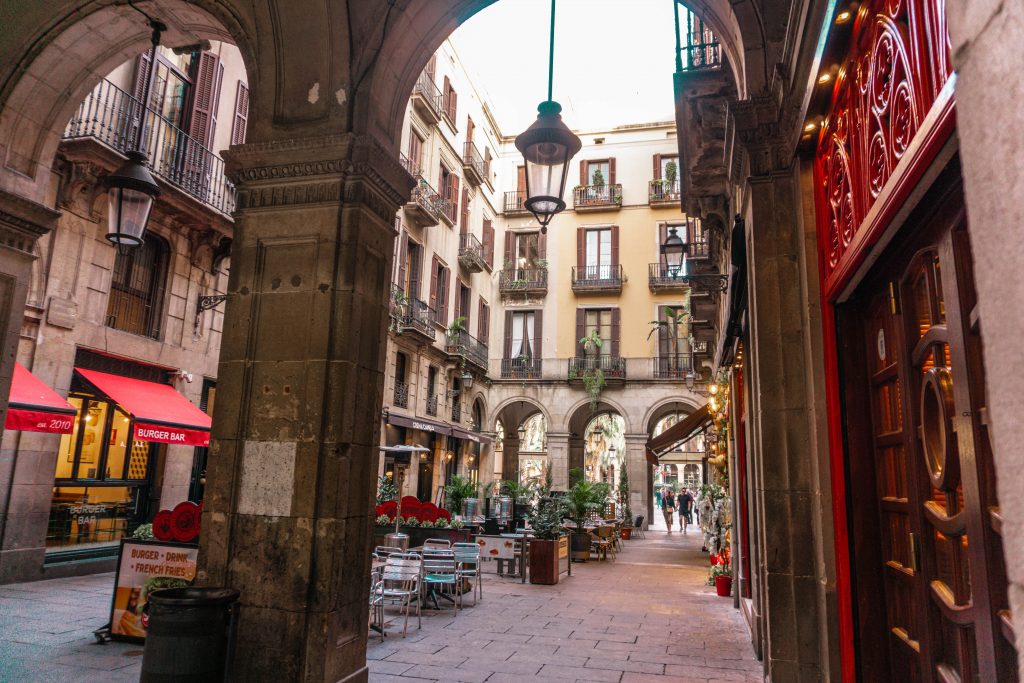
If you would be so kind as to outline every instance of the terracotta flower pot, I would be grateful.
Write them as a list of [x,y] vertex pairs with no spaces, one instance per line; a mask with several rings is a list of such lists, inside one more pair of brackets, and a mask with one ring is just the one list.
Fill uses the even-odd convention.
[[630,527],[623,527],[620,529],[621,539],[624,540],[631,540],[632,528]]
[[715,583],[717,595],[721,597],[729,597],[731,594],[731,589],[732,577],[728,575],[720,575],[715,577]]

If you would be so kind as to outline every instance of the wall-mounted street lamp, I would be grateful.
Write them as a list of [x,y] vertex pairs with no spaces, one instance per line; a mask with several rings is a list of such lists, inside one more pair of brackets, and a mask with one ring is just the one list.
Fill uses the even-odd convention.
[[674,280],[681,281],[689,285],[695,283],[706,289],[724,292],[728,287],[728,277],[719,273],[701,274],[687,274],[683,272],[685,260],[690,246],[678,236],[676,227],[671,227],[665,240],[659,248],[666,264],[668,275]]
[[142,100],[139,104],[139,118],[133,150],[126,152],[127,160],[114,172],[106,176],[104,182],[108,190],[108,232],[105,238],[118,247],[134,247],[142,244],[144,234],[155,200],[160,194],[160,190],[148,166],[148,160],[144,151],[143,143],[147,121],[147,110],[152,82],[156,68],[156,50],[159,45],[162,32],[167,30],[167,26],[132,6],[146,17],[152,30],[149,63],[149,76],[146,80]]
[[538,106],[538,119],[515,139],[515,146],[524,157],[525,167],[526,195],[524,205],[538,220],[542,233],[546,233],[547,227],[553,216],[567,208],[563,197],[567,179],[569,162],[581,148],[581,142],[563,122],[560,115],[561,106],[552,99],[554,37],[555,15],[555,0],[551,1],[548,99]]

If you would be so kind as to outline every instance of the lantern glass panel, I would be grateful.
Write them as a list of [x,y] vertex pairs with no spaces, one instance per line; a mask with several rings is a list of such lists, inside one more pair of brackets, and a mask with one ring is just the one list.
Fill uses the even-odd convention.
[[154,198],[151,194],[130,188],[111,187],[108,192],[108,231],[107,239],[117,245],[135,246],[142,243],[142,236],[144,232],[153,206]]

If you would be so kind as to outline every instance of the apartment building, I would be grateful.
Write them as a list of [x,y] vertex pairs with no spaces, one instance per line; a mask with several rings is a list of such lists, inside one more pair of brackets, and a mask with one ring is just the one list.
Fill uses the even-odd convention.
[[[193,437],[160,439],[161,430],[138,430],[144,419],[163,424],[170,419],[165,413],[191,404],[210,414],[214,404],[235,195],[217,151],[245,140],[249,97],[245,68],[236,47],[215,41],[182,50],[158,49],[154,65],[146,53],[117,67],[86,97],[66,126],[51,173],[49,205],[60,211],[56,229],[38,240],[17,357],[26,378],[31,375],[67,398],[72,410],[68,433],[4,430],[1,448],[4,462],[13,463],[0,505],[0,582],[104,570],[112,567],[120,539],[152,519],[155,512],[186,500],[202,500],[210,420],[194,413]],[[143,145],[160,188],[141,247],[117,249],[107,239],[107,193],[102,178],[121,164],[141,125],[145,126]],[[145,416],[127,396],[142,391]],[[143,114],[142,97],[148,79],[151,92]]]
[[[399,233],[394,266],[382,446],[417,445],[428,450],[417,453],[386,451],[379,472],[391,478],[401,472],[404,493],[435,501],[451,474],[464,474],[482,482],[528,476],[551,463],[556,486],[566,486],[569,470],[578,467],[593,477],[617,480],[621,466],[629,467],[638,511],[650,500],[646,440],[703,403],[694,391],[713,345],[700,331],[721,293],[716,289],[693,292],[682,275],[717,266],[716,241],[698,221],[681,214],[675,123],[668,121],[581,132],[578,185],[567,189],[567,210],[553,219],[545,235],[524,206],[524,172],[512,132],[502,131],[449,42],[445,43],[418,78],[406,111],[401,160],[418,184],[395,220]],[[670,270],[660,248],[671,233],[686,241],[688,258],[684,269]],[[667,468],[685,461],[702,469],[703,453],[684,448],[661,462]]]

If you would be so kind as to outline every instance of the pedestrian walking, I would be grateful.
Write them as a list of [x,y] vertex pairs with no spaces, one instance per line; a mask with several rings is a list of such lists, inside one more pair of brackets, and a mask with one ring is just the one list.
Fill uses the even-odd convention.
[[671,533],[673,524],[673,515],[675,504],[671,489],[665,489],[662,495],[662,508],[668,532]]
[[688,526],[692,521],[691,516],[694,502],[693,497],[688,489],[683,489],[678,495],[676,500],[679,519],[680,528],[684,533],[688,533]]

